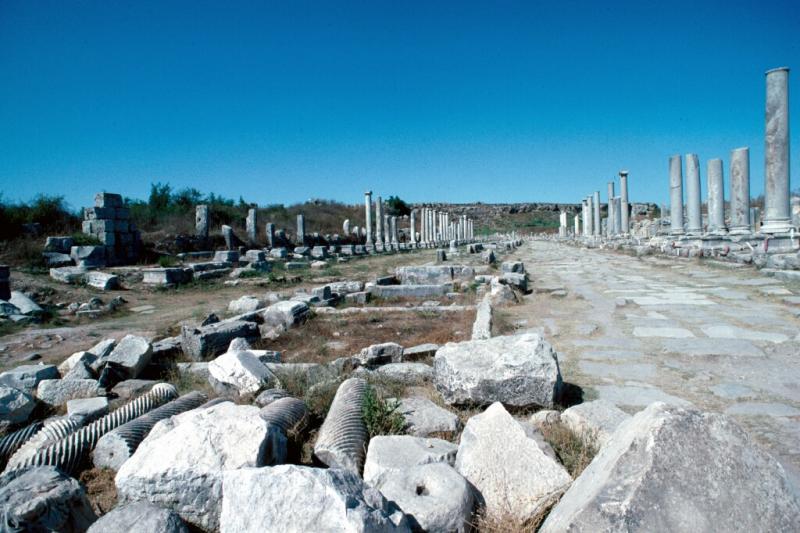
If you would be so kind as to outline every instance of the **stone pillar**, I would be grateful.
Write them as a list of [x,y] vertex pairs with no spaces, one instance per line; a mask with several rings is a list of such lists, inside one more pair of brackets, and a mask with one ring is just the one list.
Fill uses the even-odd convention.
[[721,159],[712,159],[707,162],[708,213],[708,231],[718,235],[728,233],[725,226],[724,207],[723,163]]
[[574,234],[577,238],[580,234],[580,219],[579,215],[575,215],[574,218]]
[[196,236],[204,240],[208,239],[209,231],[209,209],[207,205],[196,205]]
[[586,233],[588,237],[594,236],[594,213],[593,198],[591,195],[587,197],[587,229]]
[[698,235],[702,234],[701,194],[699,164],[699,160],[697,154],[686,154],[686,210],[687,218],[686,233],[690,235]]
[[376,216],[375,225],[375,243],[382,245],[384,241],[383,232],[383,223],[384,219],[383,210],[383,204],[381,196],[378,196],[376,200],[375,209]]
[[372,212],[372,191],[365,191],[365,218],[366,240],[366,244],[369,245],[373,244],[373,235]]
[[267,240],[267,244],[270,249],[275,247],[275,223],[267,223],[265,227],[265,231]]
[[614,234],[618,235],[622,234],[622,218],[621,197],[618,196],[614,198]]
[[730,171],[731,188],[730,199],[730,224],[729,233],[733,235],[742,235],[750,233],[750,195],[749,184],[750,180],[749,171],[749,148],[743,147],[732,150],[731,154]]
[[296,242],[298,246],[303,246],[305,243],[305,220],[303,214],[297,214],[297,227]]
[[761,220],[761,213],[759,207],[751,207],[750,210],[751,229],[754,233],[760,231],[762,227]]
[[614,197],[614,182],[610,180],[607,184],[608,202],[608,213],[607,234],[608,237],[612,237],[614,234],[614,207],[615,207],[613,199]]
[[670,199],[670,215],[671,225],[670,234],[675,235],[681,235],[684,233],[683,224],[683,196],[682,173],[682,164],[680,155],[672,155],[669,160]]
[[257,244],[257,211],[254,207],[250,209],[248,209],[248,213],[246,219],[246,233],[248,241],[248,244],[253,245]]
[[410,223],[409,234],[410,232],[409,241],[412,245],[416,243],[416,210],[412,209],[410,213]]
[[766,104],[764,218],[761,232],[773,234],[778,233],[788,233],[792,228],[790,202],[789,131],[789,108],[788,81],[789,69],[784,67],[770,70],[766,72]]
[[595,236],[601,236],[601,228],[600,205],[600,192],[595,190],[593,197],[593,228]]
[[588,225],[587,222],[588,218],[587,205],[587,200],[583,199],[581,202],[581,219],[582,231],[581,236],[587,236]]
[[396,215],[391,217],[392,239],[392,244],[397,245],[399,244],[399,235],[397,223],[397,219]]
[[629,215],[630,211],[629,207],[628,190],[628,183],[627,181],[629,172],[626,170],[619,171],[620,181],[620,196],[621,200],[620,204],[621,214],[621,232],[627,235],[630,231],[630,226]]

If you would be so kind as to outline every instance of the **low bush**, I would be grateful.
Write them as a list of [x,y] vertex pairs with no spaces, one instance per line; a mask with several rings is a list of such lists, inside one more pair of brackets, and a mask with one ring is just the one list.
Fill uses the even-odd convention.
[[404,433],[406,424],[403,416],[398,411],[400,403],[397,399],[387,400],[381,397],[374,387],[368,386],[362,406],[362,415],[368,431],[370,438],[380,435],[396,435]]

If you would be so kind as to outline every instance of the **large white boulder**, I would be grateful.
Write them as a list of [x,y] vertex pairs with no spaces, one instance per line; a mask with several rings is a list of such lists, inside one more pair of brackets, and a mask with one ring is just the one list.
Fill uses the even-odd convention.
[[300,324],[306,320],[310,312],[308,305],[303,302],[293,300],[289,301],[284,301],[276,302],[263,311],[264,321],[267,326],[278,327],[287,329]]
[[565,468],[551,455],[551,451],[533,434],[539,431],[532,427],[524,426],[515,420],[500,403],[494,403],[484,412],[469,419],[462,433],[455,465],[456,470],[475,486],[484,500],[487,513],[510,513],[523,520],[531,517],[553,498],[570,486],[571,478]]
[[466,480],[447,463],[437,462],[387,472],[372,484],[377,489],[390,501],[397,504],[407,516],[412,528],[433,533],[467,532],[472,530],[473,513],[475,502],[473,491]]
[[4,386],[0,386],[0,429],[4,429],[10,426],[26,422],[34,409],[36,405],[36,400],[24,392],[12,387]]
[[366,485],[354,472],[338,469],[324,469],[293,465],[283,465],[269,468],[249,468],[224,472],[223,497],[220,525],[220,533],[301,532],[383,532],[410,531],[405,516],[393,506],[389,505],[379,491]]
[[431,438],[422,438],[405,435],[393,435],[389,436],[377,436],[372,438],[369,443],[363,474],[364,481],[372,484],[388,471],[404,470],[413,466],[432,463],[443,462],[451,466],[454,462],[458,448],[455,444],[441,439]]
[[560,392],[562,382],[556,352],[540,335],[532,333],[494,337],[490,339],[449,343],[439,349],[434,357],[435,386],[448,404],[474,404],[483,405],[498,401],[511,406],[533,406],[552,407]]
[[263,307],[262,301],[257,297],[250,295],[246,295],[230,302],[228,308],[228,312],[235,315],[252,312],[262,307]]
[[47,379],[42,381],[37,385],[36,396],[40,401],[52,407],[57,407],[72,399],[91,398],[100,396],[104,391],[97,380],[91,379]]
[[209,381],[218,393],[236,397],[248,394],[256,394],[262,389],[274,387],[277,383],[275,376],[256,356],[247,351],[229,351],[213,360],[208,365]]
[[116,363],[116,368],[123,371],[127,378],[136,378],[150,362],[152,355],[152,346],[150,342],[143,337],[132,335],[126,335],[113,349],[106,359],[106,362]]
[[141,501],[130,504],[117,506],[98,520],[89,528],[87,533],[188,533],[187,527],[176,513],[168,509],[154,505],[148,502]]
[[660,402],[651,405],[622,424],[549,514],[540,531],[550,533],[568,531],[655,531],[688,532],[747,531],[796,531],[800,520],[800,504],[781,465],[754,442],[741,427],[724,415],[671,406]]
[[605,400],[596,400],[579,404],[569,408],[560,414],[560,421],[585,441],[594,443],[599,447],[605,444],[620,424],[631,417],[612,403]]
[[34,392],[39,382],[45,379],[59,379],[59,374],[55,365],[22,365],[0,373],[0,385],[11,387],[18,389],[29,394]]
[[268,453],[272,441],[278,434],[280,429],[270,425],[259,416],[259,408],[223,402],[207,408],[190,411],[171,418],[160,430],[158,424],[141,444],[131,458],[122,465],[115,479],[120,505],[143,500],[174,510],[184,520],[202,529],[212,531],[219,527],[219,515],[222,497],[222,475],[224,471],[270,464]]

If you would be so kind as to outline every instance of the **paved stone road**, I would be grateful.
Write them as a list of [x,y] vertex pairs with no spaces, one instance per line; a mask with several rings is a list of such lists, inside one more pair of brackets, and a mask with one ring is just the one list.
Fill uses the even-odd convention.
[[508,309],[520,329],[540,329],[559,351],[564,380],[584,388],[584,398],[604,398],[633,413],[653,401],[687,404],[732,415],[749,430],[754,439],[770,449],[783,464],[796,486],[800,487],[800,326],[799,288],[762,275],[751,269],[731,270],[690,261],[655,258],[639,259],[611,252],[582,249],[546,242],[535,242],[524,246],[519,253],[538,293],[528,296],[524,305]]

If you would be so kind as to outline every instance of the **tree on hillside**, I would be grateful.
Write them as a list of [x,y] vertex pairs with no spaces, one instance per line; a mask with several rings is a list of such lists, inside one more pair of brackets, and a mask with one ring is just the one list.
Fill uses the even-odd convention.
[[387,214],[393,216],[400,216],[409,215],[411,211],[410,207],[403,200],[396,196],[390,196],[386,201],[387,210]]

